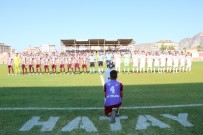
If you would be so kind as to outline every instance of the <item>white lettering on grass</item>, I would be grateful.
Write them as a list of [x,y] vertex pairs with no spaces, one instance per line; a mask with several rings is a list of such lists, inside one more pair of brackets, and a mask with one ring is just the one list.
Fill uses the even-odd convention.
[[[28,131],[37,126],[42,128],[39,130],[44,132],[48,131],[52,131],[56,124],[56,123],[59,119],[59,117],[51,117],[46,121],[42,121],[39,116],[34,116],[24,124],[19,130],[20,131]],[[72,132],[73,130],[82,129],[86,131],[87,132],[97,132],[97,129],[93,123],[88,117],[84,116],[79,116],[77,117],[71,121],[61,129],[61,131],[66,132]],[[171,127],[167,124],[150,115],[139,115],[135,127],[136,130],[144,130],[151,126],[154,127],[156,126],[160,128],[169,128]],[[168,114],[159,114],[164,117],[175,121],[181,124],[182,126],[187,127],[193,127],[193,124],[188,121],[188,114],[186,113],[179,113],[178,116],[176,116]],[[121,131],[122,129],[121,120],[126,119],[128,119],[128,116],[119,116],[121,117],[116,117],[116,121],[114,124],[110,124],[111,131]],[[103,116],[101,116],[100,115],[99,120],[109,120],[109,117]]]
[[74,130],[75,129],[83,129],[87,132],[97,132],[97,130],[93,123],[92,122],[88,117],[82,116],[82,117],[80,116],[78,117],[77,117],[70,122],[65,126],[63,127],[61,131],[65,131],[63,132],[67,131],[70,132]]
[[[121,117],[116,117],[116,122],[114,124],[110,124],[111,130],[112,131],[118,131],[122,130],[122,126],[121,125],[120,120],[124,119],[128,119],[128,116],[119,116]],[[102,120],[109,120],[109,117],[104,116],[100,116],[99,119]]]
[[169,114],[160,114],[165,117],[176,121],[180,123],[182,126],[187,127],[192,127],[193,126],[192,123],[191,123],[187,120],[188,116],[188,114],[186,113],[179,113],[178,116],[174,116]]
[[44,122],[39,121],[40,119],[40,117],[38,116],[34,116],[20,128],[20,131],[27,131],[31,130],[34,126],[42,126],[41,131],[52,131],[55,126],[56,122],[58,121],[59,117],[50,117],[48,121],[44,121]]
[[157,126],[161,128],[169,128],[171,127],[167,124],[157,119],[150,115],[139,115],[138,120],[136,126],[136,130],[143,130],[148,128],[146,127],[153,126]]

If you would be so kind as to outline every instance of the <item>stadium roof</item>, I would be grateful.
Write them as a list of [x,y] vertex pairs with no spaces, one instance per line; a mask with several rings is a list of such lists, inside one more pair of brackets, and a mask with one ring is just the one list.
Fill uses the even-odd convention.
[[0,46],[8,47],[12,47],[8,45],[3,44],[5,43],[0,43]]
[[116,46],[117,45],[121,45],[126,46],[132,43],[133,39],[124,39],[110,40],[100,39],[96,39],[80,40],[72,39],[68,39],[66,40],[61,40],[61,43],[63,43],[63,45],[68,46],[75,46],[79,45],[90,46],[99,46],[108,45],[106,46],[111,45],[112,47],[112,45]]

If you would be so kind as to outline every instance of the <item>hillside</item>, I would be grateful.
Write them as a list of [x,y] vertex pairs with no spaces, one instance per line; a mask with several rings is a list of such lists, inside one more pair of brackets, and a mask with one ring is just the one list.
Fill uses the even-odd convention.
[[136,44],[135,47],[136,50],[144,50],[145,51],[152,50],[153,46],[154,46],[153,43],[143,43],[139,44]]
[[203,47],[203,32],[202,32],[198,33],[199,34],[192,36],[194,37],[189,38],[185,38],[181,40],[179,44],[180,48],[197,48],[197,46],[201,46],[202,49]]

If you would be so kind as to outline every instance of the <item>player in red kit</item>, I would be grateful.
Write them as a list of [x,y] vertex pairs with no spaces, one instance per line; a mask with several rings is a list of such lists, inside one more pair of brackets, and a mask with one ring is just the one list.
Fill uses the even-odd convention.
[[31,53],[28,58],[29,64],[28,66],[29,70],[29,74],[33,74],[34,76],[34,65],[33,67],[34,63],[34,59],[32,55],[32,53]]
[[65,68],[64,64],[65,62],[65,58],[63,53],[61,53],[60,56],[60,61],[59,59],[60,67],[60,71],[61,75],[63,73],[65,73]]
[[86,54],[84,53],[82,57],[82,67],[83,73],[87,73],[87,64],[88,58]]
[[14,70],[12,66],[13,64],[13,58],[12,58],[10,53],[8,53],[7,63],[8,73],[9,76],[12,70],[12,76],[14,74]]
[[71,54],[68,54],[67,59],[67,73],[68,75],[71,68],[72,72],[73,74],[72,62],[73,64],[73,58]]
[[53,51],[51,60],[52,64],[52,74],[55,74],[56,76],[56,66],[57,56],[55,55],[55,51],[54,53]]
[[78,69],[78,73],[80,74],[80,58],[79,54],[75,54],[74,61],[75,62],[74,67],[74,71],[76,74],[76,69]]
[[38,75],[40,69],[40,76],[42,74],[41,63],[42,58],[41,57],[39,53],[38,53],[35,59],[36,61],[36,72]]
[[23,76],[26,72],[27,75],[27,66],[26,68],[27,62],[27,57],[25,53],[23,53],[21,59],[21,64],[22,72]]
[[48,73],[49,75],[49,59],[48,54],[46,54],[44,60],[44,73]]

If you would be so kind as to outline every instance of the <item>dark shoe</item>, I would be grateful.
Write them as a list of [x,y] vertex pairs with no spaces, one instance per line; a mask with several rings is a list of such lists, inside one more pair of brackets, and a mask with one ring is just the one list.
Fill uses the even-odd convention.
[[115,123],[116,111],[115,107],[114,109],[113,107],[112,112],[110,118],[110,122],[111,124]]

